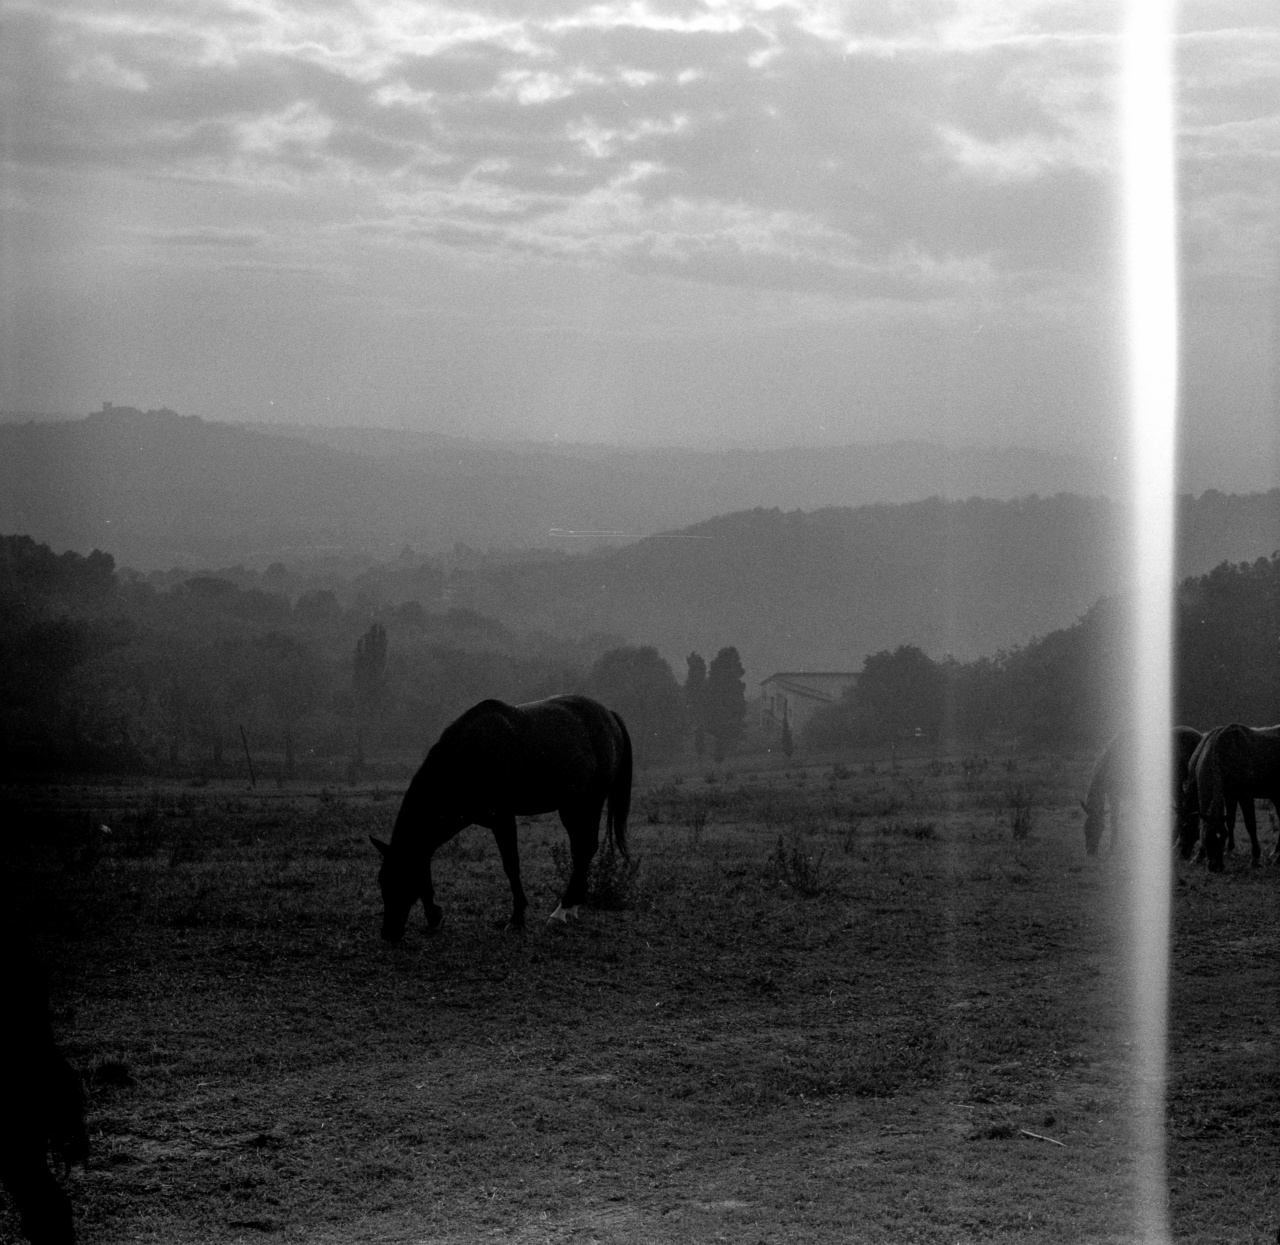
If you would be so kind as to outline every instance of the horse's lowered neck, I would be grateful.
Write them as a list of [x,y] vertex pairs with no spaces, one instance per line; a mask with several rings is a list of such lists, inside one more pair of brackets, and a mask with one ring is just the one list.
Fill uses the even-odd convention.
[[1100,765],[1094,773],[1085,801],[1086,812],[1090,819],[1096,818],[1101,819],[1104,814],[1106,798],[1111,785],[1110,765]]
[[393,829],[391,844],[394,854],[407,864],[419,866],[430,861],[437,849],[455,836],[468,824],[468,820],[460,815],[441,808],[421,792],[412,792],[406,796]]

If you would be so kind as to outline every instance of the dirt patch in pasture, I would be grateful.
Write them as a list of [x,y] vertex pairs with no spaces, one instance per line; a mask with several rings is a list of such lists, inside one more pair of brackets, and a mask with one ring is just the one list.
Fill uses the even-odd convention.
[[[417,913],[402,947],[380,943],[376,859],[366,836],[388,833],[399,798],[386,792],[61,785],[6,790],[6,908],[54,966],[56,1032],[88,1083],[93,1160],[68,1178],[83,1241],[546,1242],[1133,1240],[1121,860],[1085,858],[1078,809],[1088,758],[918,760],[872,772],[862,763],[642,775],[633,808],[632,849],[641,862],[631,906],[564,928],[533,919],[526,935],[501,932],[510,897],[491,839],[474,828],[443,853],[435,872],[446,925],[429,938]],[[1234,858],[1222,877],[1177,865],[1168,1142],[1171,1214],[1180,1241],[1274,1240],[1276,1130],[1280,1120],[1276,873]],[[556,905],[558,824],[543,818],[521,829],[523,868],[535,918]],[[1033,792],[1030,834],[1014,842],[1008,788]]]

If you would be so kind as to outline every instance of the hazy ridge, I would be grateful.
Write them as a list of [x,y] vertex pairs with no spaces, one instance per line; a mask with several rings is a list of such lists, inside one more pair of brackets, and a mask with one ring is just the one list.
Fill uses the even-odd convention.
[[[736,644],[753,679],[779,668],[858,668],[867,653],[905,643],[965,659],[1011,647],[1064,626],[1123,583],[1119,505],[1104,497],[1069,494],[912,501],[798,508],[800,497],[823,498],[839,490],[847,466],[850,495],[897,488],[912,469],[916,491],[936,492],[940,475],[1014,485],[1019,453],[950,460],[936,447],[901,445],[866,449],[708,454],[589,447],[497,446],[405,433],[338,429],[321,445],[307,429],[287,435],[153,412],[113,411],[78,421],[0,427],[0,531],[27,534],[58,549],[106,549],[121,563],[141,568],[315,562],[321,553],[362,554],[385,562],[375,596],[389,607],[417,598],[427,608],[467,606],[519,630],[534,628],[569,638],[604,632],[658,647],[678,670],[686,653]],[[1251,560],[1280,548],[1280,491],[1239,497],[1212,493],[1180,501],[1179,575],[1199,574],[1221,561]],[[614,547],[584,550],[580,541],[547,550],[551,527],[668,532]],[[1026,469],[1050,474],[1066,466],[1029,454]]]
[[948,449],[923,443],[746,451],[644,450],[582,445],[494,444],[395,430],[247,427],[116,407],[81,420],[0,425],[0,531],[23,532],[57,547],[110,549],[121,562],[142,568],[255,561],[324,550],[383,554],[406,543],[431,553],[460,541],[478,547],[583,549],[583,538],[552,534],[554,529],[646,536],[758,506],[801,508],[920,500],[930,496],[1011,498],[1034,493],[1107,494],[1112,482],[1086,461],[1027,450]]
[[[715,651],[720,644],[735,643],[755,678],[779,668],[858,669],[867,653],[913,643],[933,655],[969,659],[1012,647],[1072,623],[1101,597],[1122,589],[1126,566],[1119,540],[1120,508],[1107,500],[1061,495],[1045,499],[940,501],[796,512],[757,510],[720,517],[684,530],[687,540],[649,539],[620,550],[541,564],[485,564],[454,572],[449,588],[454,600],[505,620],[568,634],[610,631],[656,643],[674,662],[692,649]],[[1280,548],[1280,491],[1241,498],[1211,494],[1181,500],[1179,577],[1206,571],[1221,561],[1251,560]]]

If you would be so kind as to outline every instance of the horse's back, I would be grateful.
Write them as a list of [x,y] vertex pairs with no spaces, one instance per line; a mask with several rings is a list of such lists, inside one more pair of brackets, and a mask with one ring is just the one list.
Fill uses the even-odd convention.
[[434,783],[443,782],[465,794],[463,802],[469,806],[486,799],[500,808],[523,814],[545,812],[571,804],[590,803],[603,799],[621,756],[621,734],[613,714],[597,702],[583,696],[563,695],[517,705],[495,700],[480,701],[448,726],[430,752],[420,773]]
[[1248,728],[1253,746],[1256,765],[1273,774],[1280,773],[1280,724],[1264,727]]
[[1267,798],[1280,794],[1280,725],[1261,727],[1249,727],[1239,723],[1223,728],[1224,738],[1222,746],[1227,755],[1224,763],[1229,767],[1230,774],[1247,793]]
[[614,715],[603,705],[589,697],[573,694],[564,694],[522,704],[511,708],[539,731],[564,731],[575,727],[593,735],[601,731],[610,731],[614,725]]

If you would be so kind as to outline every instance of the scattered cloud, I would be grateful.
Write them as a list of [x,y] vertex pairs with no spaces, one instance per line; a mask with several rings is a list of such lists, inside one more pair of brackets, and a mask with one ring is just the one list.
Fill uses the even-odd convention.
[[[1065,29],[1045,30],[1054,5],[746,2],[606,3],[526,7],[494,3],[463,9],[354,0],[318,6],[267,0],[169,4],[66,3],[9,5],[34,67],[14,146],[22,164],[103,165],[150,178],[193,179],[271,193],[288,188],[347,212],[356,187],[362,211],[395,213],[407,198],[418,200],[419,231],[464,247],[479,237],[495,246],[494,216],[517,218],[504,238],[516,251],[655,259],[718,254],[714,279],[817,280],[868,267],[867,248],[932,253],[944,272],[956,246],[894,213],[894,199],[928,195],[941,159],[996,183],[1036,180],[1067,166],[1103,179],[1107,164],[1082,130],[1046,135],[1041,124],[1052,101],[1056,41],[1067,41],[1070,72],[1080,77],[1082,40],[1096,50],[1102,19],[1081,5]],[[997,114],[967,94],[991,73],[984,59],[1007,57],[1013,47],[1021,60],[998,86],[1007,98]],[[769,254],[770,268],[733,275],[731,260]],[[946,120],[957,111],[989,113],[972,128]],[[1003,248],[1001,237],[973,238],[975,255]],[[982,204],[973,202],[970,233],[981,234]],[[1057,101],[1059,115],[1073,116],[1071,98]],[[1105,55],[1084,69],[1107,73]]]
[[[104,289],[133,278],[110,267],[149,251],[148,281],[169,267],[174,305],[199,305],[188,291],[204,270],[213,289],[234,261],[243,272],[324,272],[350,305],[418,307],[416,287],[402,272],[486,274],[486,318],[518,288],[521,308],[546,306],[606,274],[659,305],[678,287],[694,328],[776,295],[786,315],[906,317],[902,350],[909,358],[932,329],[966,315],[985,325],[1000,302],[1018,309],[1010,324],[1098,323],[1114,303],[1117,7],[1112,0],[588,0],[443,2],[380,0],[0,0],[6,54],[0,79],[4,180],[0,209],[35,240],[21,268],[79,291],[91,272]],[[1280,19],[1271,0],[1188,0],[1180,7],[1181,165],[1188,288],[1202,277],[1222,290],[1275,279],[1280,152]],[[462,279],[447,314],[479,294]]]
[[260,245],[262,238],[257,232],[245,231],[234,231],[210,228],[196,230],[141,232],[137,235],[139,240],[149,245],[183,247],[251,248]]

